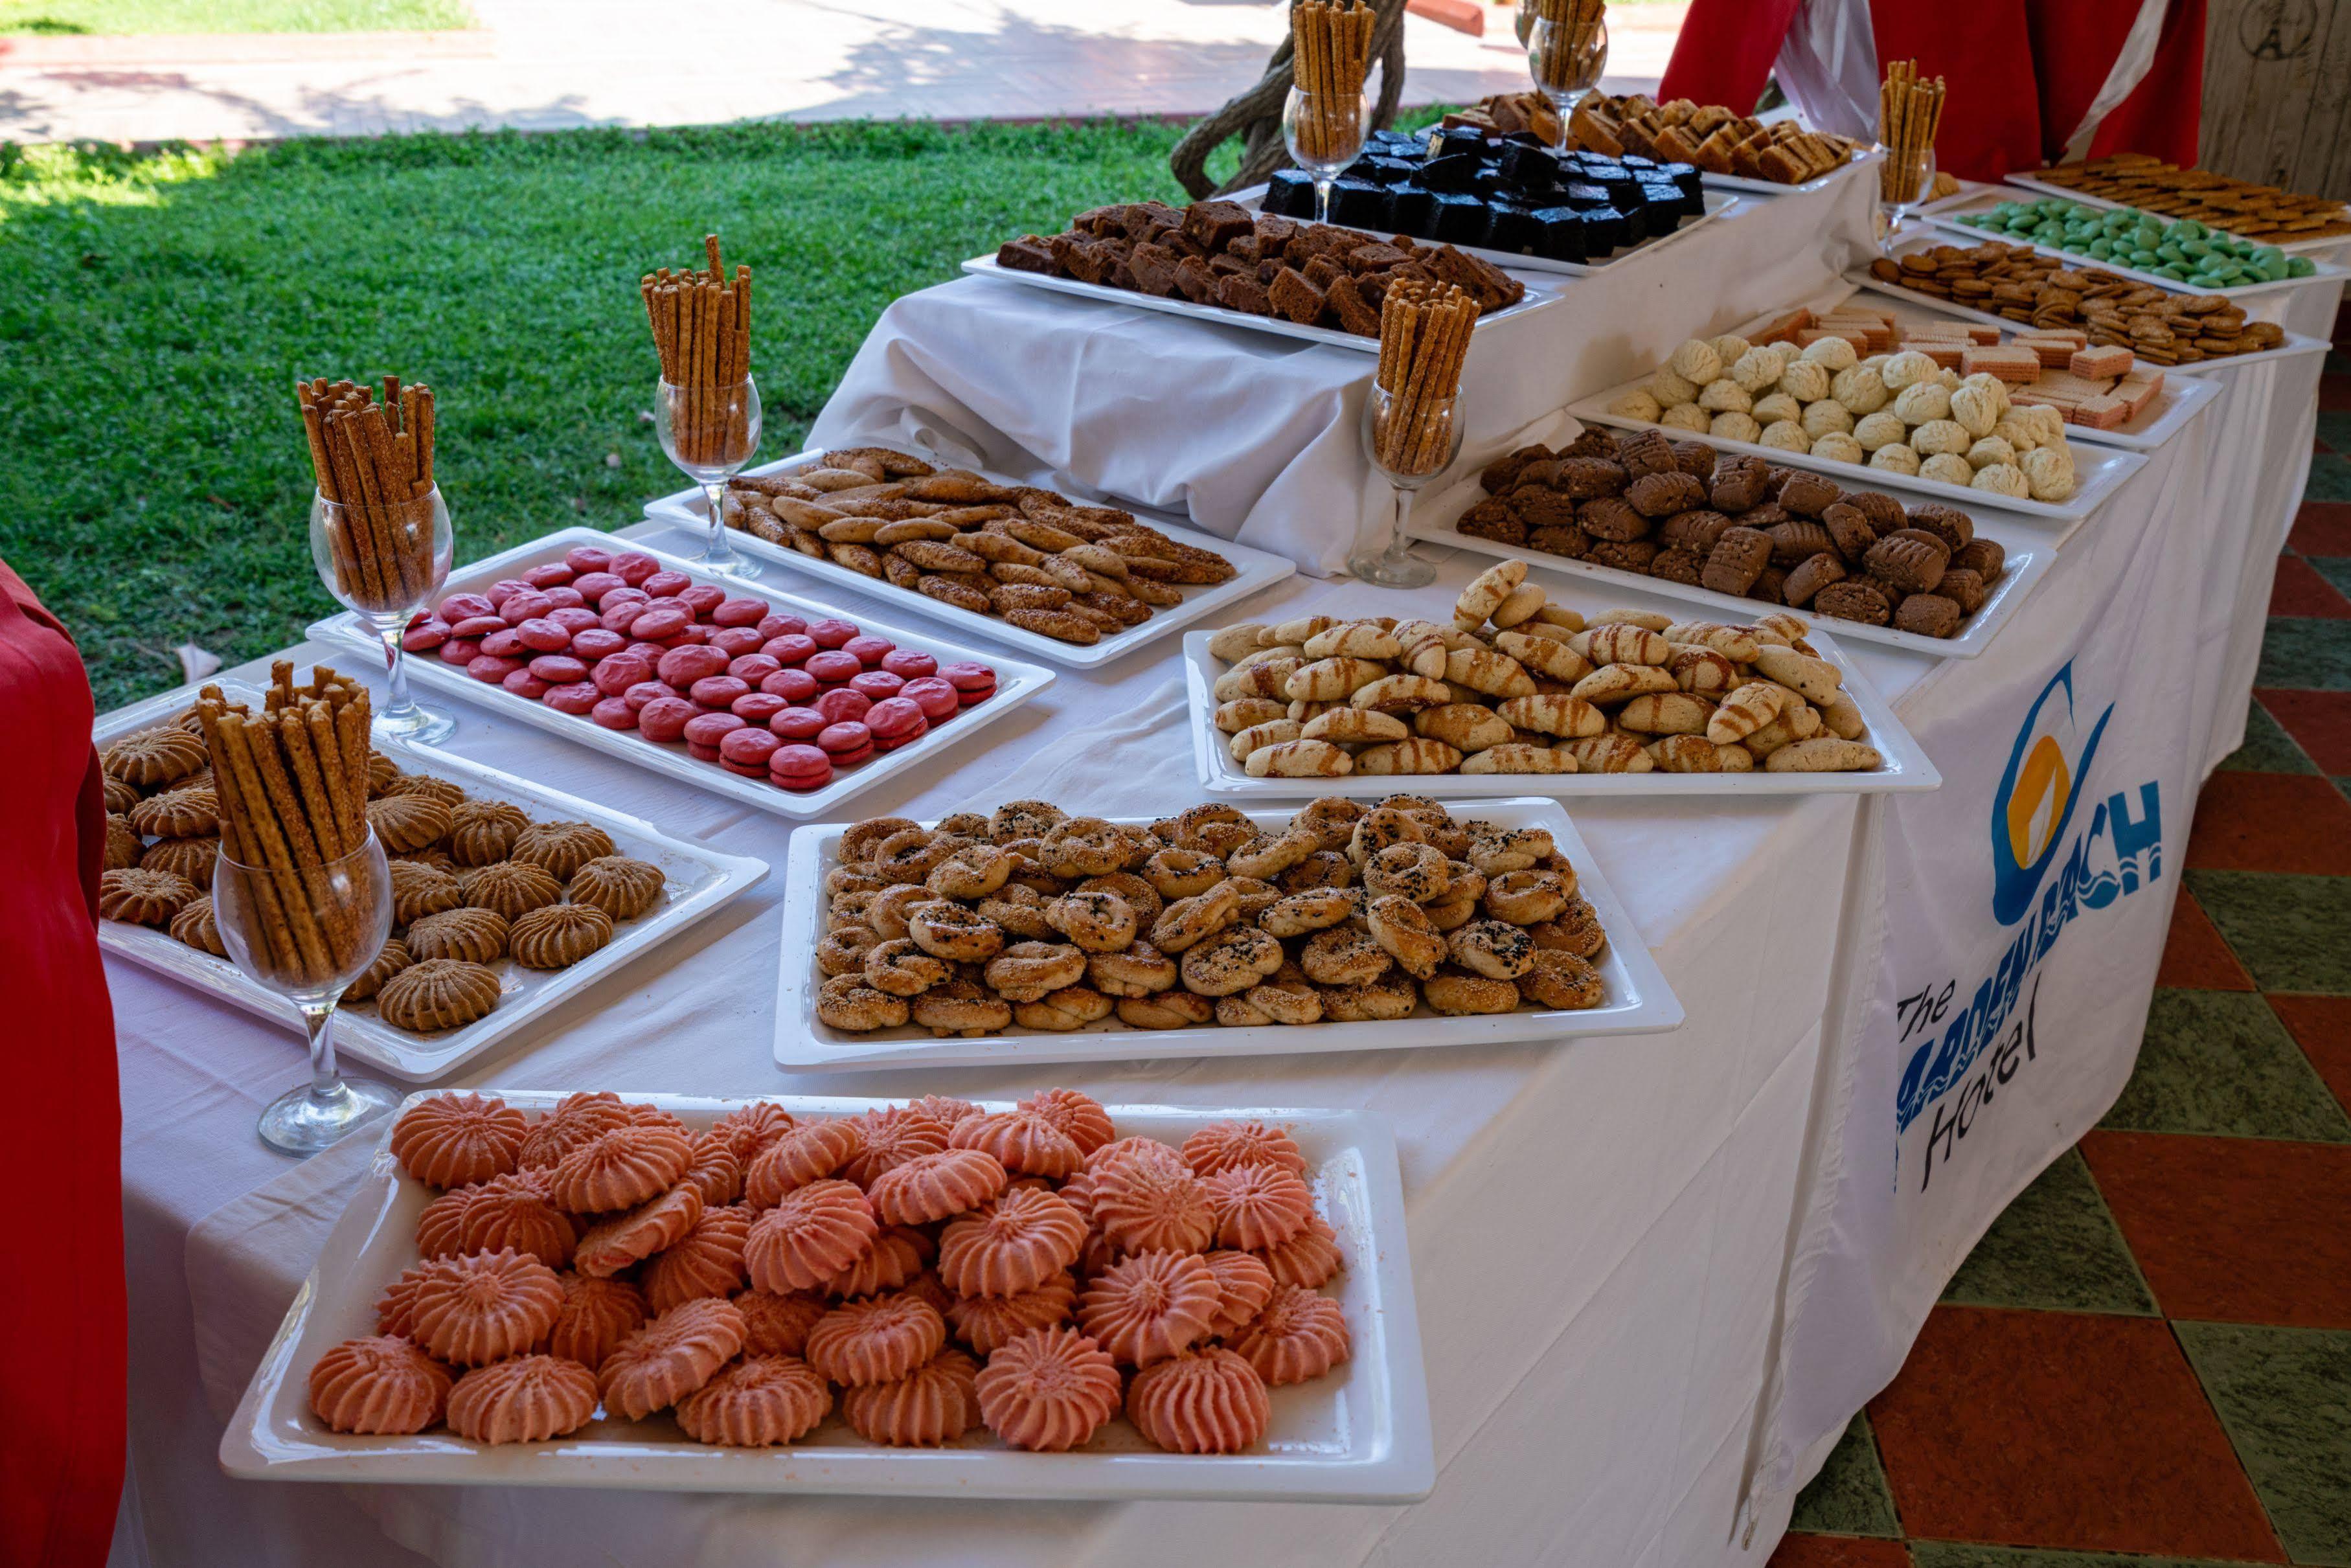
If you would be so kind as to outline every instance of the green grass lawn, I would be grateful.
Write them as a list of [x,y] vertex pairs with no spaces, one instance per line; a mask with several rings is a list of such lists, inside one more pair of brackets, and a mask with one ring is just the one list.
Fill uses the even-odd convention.
[[977,128],[854,125],[294,142],[225,158],[204,152],[148,156],[0,149],[0,550],[79,638],[103,709],[178,682],[172,647],[190,639],[235,661],[287,644],[333,605],[313,573],[305,532],[311,476],[290,384],[298,374],[424,380],[438,394],[440,475],[466,560],[563,525],[634,523],[645,499],[683,486],[645,420],[656,370],[635,281],[651,266],[697,264],[702,234],[714,227],[758,281],[754,363],[768,407],[765,455],[789,454],[882,308],[899,294],[952,278],[961,259],[1106,199],[1179,198],[1164,160],[1176,133],[1166,127]]
[[99,35],[227,33],[308,33],[465,28],[474,25],[465,0],[0,0],[0,35]]

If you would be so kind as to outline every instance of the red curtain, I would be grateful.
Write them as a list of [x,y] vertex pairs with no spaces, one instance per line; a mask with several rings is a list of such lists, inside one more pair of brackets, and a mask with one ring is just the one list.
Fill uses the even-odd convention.
[[[2138,0],[1991,0],[1969,9],[1961,26],[1948,5],[1909,0],[1869,0],[1878,59],[1917,58],[1924,74],[1945,76],[1950,89],[1937,149],[1938,167],[1962,177],[1988,181],[2056,160],[2102,87],[2138,13]],[[1693,0],[1659,94],[1750,110],[1761,95],[1800,0]],[[2093,157],[2128,149],[2186,163],[2196,162],[2206,0],[2170,0],[2153,67],[2129,97],[2106,118],[2090,149]]]
[[106,831],[101,782],[91,744],[93,697],[73,643],[22,581],[0,561],[0,735],[6,736],[7,765],[0,769],[0,994],[5,995],[7,1028],[0,1033],[16,1107],[0,1147],[0,1185],[17,1197],[8,1284],[0,1296],[0,1563],[96,1568],[107,1559],[124,1463],[127,1337],[120,1190],[120,1121],[113,1023],[93,918]]

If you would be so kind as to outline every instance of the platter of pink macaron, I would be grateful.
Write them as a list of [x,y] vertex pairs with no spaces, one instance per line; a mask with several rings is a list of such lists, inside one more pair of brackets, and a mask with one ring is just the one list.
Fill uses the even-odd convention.
[[[867,789],[978,734],[1035,696],[1056,678],[1049,668],[855,615],[759,581],[740,582],[702,570],[684,559],[592,528],[565,528],[454,570],[432,606],[411,623],[405,661],[413,681],[690,785],[791,818],[823,817]],[[311,638],[380,656],[381,643],[359,617],[346,612],[309,626]]]

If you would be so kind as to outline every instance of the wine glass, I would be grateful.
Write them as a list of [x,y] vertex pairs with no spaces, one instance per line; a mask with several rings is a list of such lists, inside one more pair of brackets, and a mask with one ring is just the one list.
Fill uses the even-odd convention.
[[1562,123],[1563,142],[1566,125],[1575,107],[1600,82],[1609,55],[1609,34],[1604,16],[1587,28],[1535,16],[1526,33],[1530,71],[1537,89],[1552,103]]
[[400,1093],[380,1083],[345,1081],[338,1072],[332,1036],[333,1011],[347,987],[373,965],[392,929],[392,902],[386,855],[371,831],[361,846],[321,865],[288,868],[247,865],[219,851],[213,877],[214,918],[225,946],[239,971],[290,1000],[301,1014],[309,1043],[310,1082],[282,1095],[264,1110],[257,1124],[262,1141],[282,1152],[308,1156],[398,1105]]
[[1880,219],[1882,224],[1881,246],[1889,253],[1897,242],[1902,225],[1916,210],[1931,201],[1936,172],[1936,161],[1932,146],[1907,150],[1887,149],[1880,175],[1881,191]]
[[1395,500],[1394,523],[1385,550],[1374,552],[1377,528],[1365,530],[1348,563],[1351,572],[1364,581],[1384,587],[1416,588],[1434,580],[1435,565],[1408,553],[1405,529],[1414,494],[1450,465],[1458,453],[1462,437],[1458,395],[1422,402],[1416,417],[1405,406],[1406,398],[1372,384],[1366,397],[1361,428],[1364,449],[1370,464],[1391,482]]
[[436,599],[452,566],[454,545],[450,517],[437,484],[423,497],[371,504],[338,503],[315,491],[310,515],[310,547],[319,578],[335,598],[371,627],[384,646],[390,685],[389,706],[374,716],[381,732],[427,743],[445,739],[456,727],[454,716],[420,706],[410,694],[402,638],[416,614]]
[[757,450],[762,423],[762,404],[753,378],[729,385],[676,384],[663,379],[657,385],[658,428],[664,451],[672,462],[704,491],[709,516],[709,537],[705,550],[694,561],[708,570],[747,580],[763,575],[760,565],[734,550],[723,518],[726,482],[744,467]]
[[1369,115],[1368,100],[1364,93],[1315,92],[1292,86],[1285,100],[1281,122],[1285,143],[1295,164],[1312,178],[1316,200],[1315,222],[1328,223],[1331,189],[1338,175],[1361,156],[1364,144]]

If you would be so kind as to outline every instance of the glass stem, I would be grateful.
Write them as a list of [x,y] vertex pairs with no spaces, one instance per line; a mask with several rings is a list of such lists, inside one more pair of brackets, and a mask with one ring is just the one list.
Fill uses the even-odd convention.
[[1329,221],[1329,204],[1334,179],[1329,175],[1319,175],[1315,181],[1316,206],[1316,223],[1326,225]]
[[1405,528],[1413,503],[1414,491],[1399,486],[1395,486],[1396,506],[1395,523],[1385,558],[1392,563],[1403,559],[1406,554],[1407,537]]
[[710,534],[704,564],[713,565],[730,560],[734,552],[727,538],[723,511],[726,487],[724,480],[703,482],[702,486],[706,500],[710,521]]
[[304,1005],[300,1008],[307,1034],[311,1070],[310,1096],[314,1102],[324,1105],[341,1098],[345,1089],[340,1078],[332,1034],[333,1002]]
[[404,622],[402,626],[386,627],[379,631],[385,648],[389,687],[389,699],[384,717],[396,719],[403,718],[414,711],[414,703],[410,689],[402,643]]

